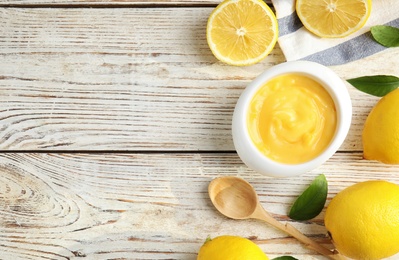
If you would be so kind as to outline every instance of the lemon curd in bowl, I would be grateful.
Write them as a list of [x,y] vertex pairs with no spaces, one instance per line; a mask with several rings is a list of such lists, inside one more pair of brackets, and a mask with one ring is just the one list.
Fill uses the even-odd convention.
[[336,111],[334,102],[326,90],[316,81],[306,76],[299,74],[288,73],[276,77],[267,82],[256,92],[249,105],[247,119],[248,132],[256,148],[266,156],[271,159],[281,163],[293,164],[302,163],[311,160],[316,157],[324,151],[331,141],[334,135],[336,127]]
[[232,130],[234,145],[238,154],[244,163],[249,167],[268,176],[279,177],[295,176],[314,169],[329,159],[338,149],[346,137],[350,127],[352,112],[352,107],[350,97],[344,82],[330,69],[317,63],[305,61],[283,63],[275,66],[264,72],[258,77],[244,90],[236,104],[233,117]]

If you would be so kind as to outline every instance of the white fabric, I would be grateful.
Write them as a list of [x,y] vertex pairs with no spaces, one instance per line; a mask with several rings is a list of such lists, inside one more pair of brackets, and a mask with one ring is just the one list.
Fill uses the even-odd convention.
[[376,25],[390,25],[395,27],[399,27],[399,0],[373,0],[371,14],[365,26],[353,34],[343,38],[321,38],[309,32],[301,23],[295,11],[295,0],[271,0],[276,11],[276,15],[279,23],[280,36],[278,41],[287,61],[296,60],[308,60],[317,62],[328,66],[344,64],[348,62],[364,58],[387,49],[373,40],[370,31],[370,27]]

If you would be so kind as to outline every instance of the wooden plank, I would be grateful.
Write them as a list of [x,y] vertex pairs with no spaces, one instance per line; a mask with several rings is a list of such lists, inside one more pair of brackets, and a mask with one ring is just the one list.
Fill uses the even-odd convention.
[[[60,8],[0,8],[0,61],[2,65],[0,69],[0,126],[0,150],[127,150],[132,151],[149,150],[207,150],[225,151],[234,149],[231,139],[231,119],[235,104],[242,91],[249,82],[268,68],[285,60],[278,45],[266,60],[256,65],[242,68],[225,65],[215,60],[207,45],[205,35],[207,17],[214,8],[115,8],[70,9]],[[391,52],[382,57],[373,56],[366,60],[334,68],[342,78],[349,78],[358,73],[367,73],[399,74],[399,60],[390,58],[399,55],[398,49],[393,48]],[[364,120],[377,99],[361,93],[348,85],[354,106],[353,126],[341,150],[362,151],[361,133]]]
[[[215,6],[221,2],[221,0],[60,0],[56,2],[47,0],[0,0],[0,5],[5,6],[13,6],[15,7],[47,5],[52,6],[117,6]],[[271,0],[266,0],[266,3],[271,4]]]
[[[191,6],[195,7],[202,6],[215,6],[222,2],[222,0],[58,0],[57,2],[46,0],[2,0],[0,3],[1,6],[11,6],[15,7],[34,6],[34,7],[41,6],[74,6],[72,7],[80,6],[85,7],[89,6],[100,7],[106,6],[105,7],[131,6],[146,7],[156,6],[158,7],[173,6]],[[271,0],[264,0],[268,5],[272,6]]]
[[371,179],[385,179],[399,184],[396,166],[389,166],[363,160],[360,153],[339,153],[321,167],[300,177],[285,179],[266,178],[247,169],[234,154],[196,154],[52,154],[9,153],[0,155],[0,212],[0,243],[1,259],[72,259],[82,257],[93,259],[196,259],[196,253],[206,237],[226,234],[252,237],[271,258],[287,254],[302,259],[324,259],[281,232],[259,221],[236,221],[225,218],[214,209],[207,195],[207,186],[214,177],[229,175],[239,176],[249,181],[259,193],[261,203],[280,221],[288,221],[309,236],[330,247],[323,224],[324,211],[311,222],[291,222],[286,215],[295,199],[318,174],[325,173],[329,183],[328,201],[343,188],[360,181]]

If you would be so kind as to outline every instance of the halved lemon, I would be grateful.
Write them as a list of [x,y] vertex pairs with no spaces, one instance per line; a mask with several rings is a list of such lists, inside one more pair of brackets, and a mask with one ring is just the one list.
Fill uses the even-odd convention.
[[296,11],[303,25],[311,32],[321,37],[328,38],[338,38],[347,36],[357,31],[364,26],[370,15],[371,11],[371,0],[297,0],[296,5]]
[[277,20],[274,13],[264,1],[260,0],[225,0],[216,7],[209,17],[207,25],[207,42],[212,52],[217,59],[230,65],[243,66],[255,64],[265,58],[275,46],[278,36],[278,27]]

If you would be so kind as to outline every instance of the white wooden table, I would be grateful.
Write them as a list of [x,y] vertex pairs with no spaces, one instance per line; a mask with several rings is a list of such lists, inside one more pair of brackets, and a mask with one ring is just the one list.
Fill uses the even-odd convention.
[[[294,200],[318,174],[324,173],[329,181],[328,203],[337,192],[354,183],[370,179],[385,179],[399,184],[399,166],[386,165],[362,159],[361,133],[366,116],[378,99],[362,93],[348,85],[354,108],[353,123],[347,139],[338,152],[321,167],[299,177],[284,179],[267,178],[247,168],[236,155],[231,138],[231,118],[237,98],[249,82],[266,69],[285,60],[278,45],[262,63],[248,67],[233,67],[217,62],[208,48],[205,37],[206,22],[210,13],[219,1],[196,0],[192,1],[76,0],[1,0],[0,6],[0,259],[178,259],[195,260],[197,252],[207,236],[213,237],[224,234],[244,236],[254,240],[272,258],[288,254],[299,259],[325,259],[285,234],[259,221],[236,221],[225,218],[214,209],[207,195],[207,185],[214,177],[231,175],[243,177],[257,189],[262,204],[279,220],[289,222],[310,237],[331,248],[323,223],[324,211],[311,222],[296,222],[288,219],[287,213]],[[333,68],[343,79],[370,74],[399,74],[398,47],[384,57],[384,64],[375,61],[375,57]]]

